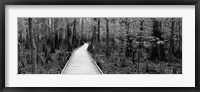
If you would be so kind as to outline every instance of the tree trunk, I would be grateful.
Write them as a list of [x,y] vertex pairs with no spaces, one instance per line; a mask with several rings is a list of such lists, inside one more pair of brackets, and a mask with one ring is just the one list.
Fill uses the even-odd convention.
[[[119,49],[120,47],[120,54],[119,52],[120,61],[122,61],[123,49],[123,36],[122,32],[124,31],[121,31],[122,29],[120,26],[120,34],[121,32],[120,39],[121,43]],[[121,65],[122,65],[122,64],[121,63]]]
[[173,59],[174,47],[173,34],[174,36],[174,19],[172,18],[171,30],[170,43],[169,54],[170,58],[169,56],[170,60],[169,58],[170,62],[173,62]]
[[71,47],[72,43],[72,32],[69,27],[71,26],[69,25],[71,24],[67,23],[67,39],[66,37],[67,41],[68,45],[67,44],[68,51],[72,51],[72,45]]
[[162,41],[163,43],[163,38],[161,36],[161,31],[162,27],[161,29],[161,23],[158,22],[160,21],[154,20],[153,21],[153,32],[154,42],[153,40],[152,46],[150,50],[150,60],[164,60],[165,55],[163,45]]
[[55,37],[56,39],[55,30],[55,19],[53,17],[52,22],[52,40],[51,40],[53,45],[51,51],[53,53],[55,53],[55,47],[56,49],[55,42]]
[[97,38],[96,33],[96,26],[94,26],[93,33],[93,37],[92,35],[93,39],[93,53],[96,53],[97,48],[96,50],[97,46],[96,36]]
[[77,47],[76,43],[77,45],[76,36],[76,19],[74,19],[73,31],[73,35],[72,39],[73,49]]
[[129,30],[127,20],[125,23],[126,35],[126,46],[125,53],[126,57],[129,57],[130,56],[129,53],[130,52],[129,47],[129,41],[128,43],[129,39]]
[[179,45],[178,50],[179,58],[183,58],[182,57],[181,44],[182,38],[181,37],[181,33],[182,27],[180,22],[178,22],[179,27],[178,31],[179,29]]
[[[32,52],[32,47],[31,42],[32,38],[31,37],[31,26],[29,22],[29,19],[27,19],[29,24],[29,29],[27,31],[27,44],[28,50],[31,50],[29,51]],[[28,64],[33,64],[31,56],[32,56],[32,53],[31,53],[30,53],[29,57]]]
[[82,18],[81,30],[82,32],[81,31],[81,36],[80,39],[81,37],[80,45],[84,44],[83,43],[84,35],[84,18]]
[[30,39],[31,38],[30,42],[31,40],[31,61],[32,61],[34,66],[34,70],[33,73],[36,74],[37,74],[37,60],[36,62],[37,56],[37,51],[36,53],[37,48],[35,42],[33,29],[32,26],[33,28],[32,24],[33,20],[32,22],[32,18],[28,18],[29,25],[30,37],[31,35]]
[[97,50],[98,54],[99,53],[100,45],[100,17],[98,20],[98,34],[97,41],[98,39],[97,44],[98,42]]
[[106,56],[109,57],[110,56],[109,51],[109,21],[110,20],[106,19],[106,49],[107,47],[106,52]]
[[130,38],[129,29],[130,23],[128,22],[128,18],[125,23],[126,29],[126,40],[127,38],[126,42],[126,46],[125,53],[126,57],[131,57],[132,52],[131,45],[132,42]]
[[53,29],[54,29],[53,19],[49,18],[49,24],[50,34],[49,32],[50,36],[51,37],[46,38],[50,41],[46,41],[49,43],[47,45],[49,46],[51,50],[50,53],[47,54],[54,53],[55,53],[55,37]]
[[39,35],[42,35],[40,34],[39,33],[39,29],[40,31],[39,24],[37,24],[37,29],[35,33],[36,33],[36,38],[35,42],[36,46],[36,64],[38,64],[38,56],[39,48],[38,45],[39,47],[39,42],[37,42],[41,39],[39,39]]

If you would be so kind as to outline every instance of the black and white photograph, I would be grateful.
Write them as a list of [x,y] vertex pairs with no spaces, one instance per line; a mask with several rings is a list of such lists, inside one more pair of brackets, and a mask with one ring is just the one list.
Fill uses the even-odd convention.
[[18,74],[79,74],[83,75],[106,74],[182,74],[182,17],[17,17],[18,25],[17,23],[18,31],[18,39],[16,39],[18,43]]

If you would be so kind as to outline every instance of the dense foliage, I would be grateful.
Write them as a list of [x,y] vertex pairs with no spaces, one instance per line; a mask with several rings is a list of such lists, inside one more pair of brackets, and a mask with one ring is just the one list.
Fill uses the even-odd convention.
[[72,53],[72,51],[86,42],[90,44],[88,50],[91,54],[93,58],[101,69],[105,74],[173,74],[182,74],[182,18],[18,18],[18,74],[56,74],[61,73],[62,70]]

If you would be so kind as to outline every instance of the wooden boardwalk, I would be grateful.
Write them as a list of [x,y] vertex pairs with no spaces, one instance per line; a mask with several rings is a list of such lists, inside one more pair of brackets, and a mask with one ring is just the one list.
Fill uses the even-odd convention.
[[85,43],[84,45],[75,50],[74,51],[71,56],[70,59],[69,59],[61,73],[62,74],[103,74],[103,73],[97,65],[95,61],[93,60],[91,56],[87,50],[87,49],[89,45],[90,44]]

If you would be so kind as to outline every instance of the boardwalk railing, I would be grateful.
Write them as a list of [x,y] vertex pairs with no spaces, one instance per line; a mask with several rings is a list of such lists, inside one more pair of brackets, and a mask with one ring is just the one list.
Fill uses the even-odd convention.
[[61,73],[62,75],[64,71],[68,65],[73,56],[75,51],[81,47],[80,45],[79,47],[78,47],[75,49],[73,51],[69,59],[63,69]]
[[[69,59],[63,69],[61,73],[62,74],[64,74],[64,72],[68,66],[70,62],[74,55],[74,54],[76,51],[77,50],[81,47],[83,46],[80,46],[74,50],[73,51]],[[99,67],[93,59],[88,51],[86,50],[87,53],[91,60],[93,64],[98,70],[100,74],[104,74],[103,73]]]
[[89,52],[87,50],[87,54],[91,57],[89,58],[93,61],[92,62],[97,68],[102,75],[103,73],[102,71],[97,64],[93,59]]

